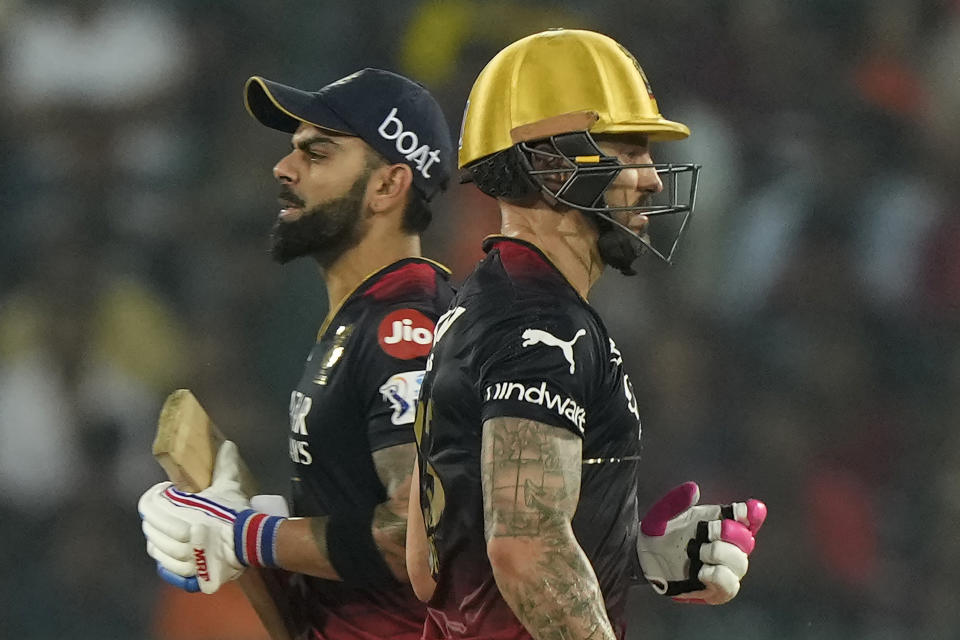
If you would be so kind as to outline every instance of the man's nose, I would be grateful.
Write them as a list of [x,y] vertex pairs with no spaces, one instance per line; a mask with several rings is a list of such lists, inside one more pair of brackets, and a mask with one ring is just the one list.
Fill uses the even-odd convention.
[[297,182],[298,175],[296,171],[292,159],[293,151],[279,160],[273,168],[273,175],[275,179],[282,183],[292,184]]
[[[636,193],[639,198],[641,199],[647,196],[659,193],[663,190],[663,184],[654,166],[647,167],[636,167],[622,170],[621,175],[616,179],[616,183],[620,188],[624,190],[624,194],[629,200],[631,197],[631,191]],[[651,160],[647,159],[642,163],[647,164],[652,164]]]
[[[654,166],[650,166],[637,169],[638,173],[636,187],[638,191],[644,194],[655,194],[660,193],[663,189],[663,184],[657,171]],[[646,163],[652,164],[652,160],[648,157]]]

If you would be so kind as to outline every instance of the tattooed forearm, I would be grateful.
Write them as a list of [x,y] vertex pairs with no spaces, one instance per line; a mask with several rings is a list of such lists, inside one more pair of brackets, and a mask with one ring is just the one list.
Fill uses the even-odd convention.
[[375,507],[372,526],[374,541],[394,575],[402,581],[407,582],[405,546],[407,522],[407,512],[413,465],[416,458],[416,447],[411,443],[391,447],[374,452],[373,459],[379,477],[386,490],[388,499]]
[[[405,558],[406,514],[413,464],[416,455],[415,444],[394,446],[375,452],[373,456],[377,472],[386,490],[387,499],[374,508],[371,526],[371,531],[375,544],[395,577],[404,582],[408,581]],[[319,516],[307,518],[294,518],[286,522],[280,529],[278,535],[278,558],[283,566],[289,570],[328,579],[341,579],[330,561],[327,529],[330,517]]]
[[401,578],[405,578],[406,572],[406,565],[405,546],[407,523],[406,514],[400,515],[394,512],[384,503],[375,507],[373,518],[373,538],[380,552],[393,572]]
[[561,524],[567,523],[575,510],[579,496],[580,464],[579,454],[565,455],[565,449],[576,449],[579,453],[580,441],[571,433],[529,420],[501,418],[487,421],[483,441],[483,474],[485,511],[495,518],[487,518],[485,525],[487,538],[499,536],[536,536],[553,534]]
[[579,498],[581,458],[581,441],[573,433],[534,421],[515,418],[496,418],[485,422],[482,443],[482,471],[485,529],[491,561],[498,587],[518,618],[535,638],[563,640],[575,638],[608,639],[614,638],[594,571],[576,540],[570,525]]

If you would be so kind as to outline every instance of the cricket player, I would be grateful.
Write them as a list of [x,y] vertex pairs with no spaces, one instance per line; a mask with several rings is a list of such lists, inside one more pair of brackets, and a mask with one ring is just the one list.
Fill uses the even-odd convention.
[[638,474],[641,470],[639,407],[619,349],[586,296],[608,265],[629,274],[641,249],[669,259],[677,239],[658,251],[645,231],[661,216],[690,216],[696,185],[696,165],[654,165],[649,144],[687,137],[687,126],[663,118],[642,69],[631,54],[607,36],[587,31],[551,30],[519,40],[498,53],[475,80],[464,115],[459,162],[480,190],[499,199],[503,234],[485,239],[486,257],[460,289],[438,324],[417,411],[419,485],[411,492],[407,552],[412,585],[428,606],[424,639],[624,638],[626,593],[641,571],[657,592],[687,602],[725,603],[736,595],[767,508],[760,501],[698,506],[699,488],[692,481],[674,488],[640,520],[637,502]]
[[447,186],[453,153],[448,126],[437,102],[422,85],[385,70],[365,69],[311,93],[254,76],[245,84],[246,109],[263,125],[290,134],[292,150],[272,169],[280,188],[280,211],[273,230],[272,256],[281,263],[308,255],[318,263],[331,303],[299,382],[290,397],[289,453],[292,464],[292,518],[258,513],[239,489],[236,445],[227,441],[218,453],[212,486],[197,494],[184,493],[164,482],[150,488],[139,503],[148,550],[165,579],[183,588],[211,593],[249,566],[276,567],[303,575],[301,605],[313,639],[419,639],[425,612],[408,583],[404,549],[408,497],[416,452],[412,427],[416,401],[438,316],[445,311],[452,296],[446,268],[420,256],[420,235],[432,218],[427,202]]

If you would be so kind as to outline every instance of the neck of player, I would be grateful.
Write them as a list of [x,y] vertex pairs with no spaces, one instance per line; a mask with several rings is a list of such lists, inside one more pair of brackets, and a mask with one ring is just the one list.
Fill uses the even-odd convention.
[[410,235],[401,233],[395,228],[374,224],[357,246],[345,252],[329,268],[321,270],[326,285],[330,310],[335,309],[359,286],[364,279],[383,268],[405,258],[421,256],[420,236],[415,234]]
[[521,206],[500,200],[501,233],[506,236],[530,242],[540,249],[585,300],[590,289],[602,274],[604,267],[597,245],[598,231],[584,213],[574,209],[556,210],[540,199],[534,206]]

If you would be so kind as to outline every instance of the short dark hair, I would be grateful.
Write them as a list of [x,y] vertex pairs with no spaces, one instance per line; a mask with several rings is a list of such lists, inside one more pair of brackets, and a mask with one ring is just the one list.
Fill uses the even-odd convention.
[[408,234],[422,234],[428,227],[432,219],[432,212],[423,194],[415,187],[411,186],[409,197],[404,211],[401,223],[401,230]]
[[[427,228],[432,220],[432,212],[423,193],[411,182],[408,199],[404,210],[401,222],[401,231],[408,234],[422,234]],[[367,144],[366,170],[372,170],[391,163],[381,154]]]

